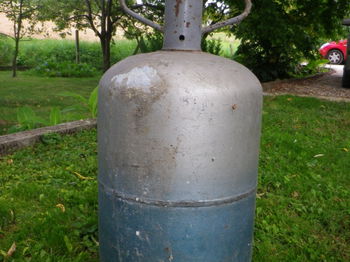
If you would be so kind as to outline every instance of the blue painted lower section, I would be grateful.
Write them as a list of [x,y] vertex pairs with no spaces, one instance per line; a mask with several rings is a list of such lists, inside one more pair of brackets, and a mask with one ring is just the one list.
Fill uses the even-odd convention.
[[251,261],[253,227],[255,204],[255,193],[235,202],[216,206],[202,207],[164,207],[144,204],[120,199],[108,194],[100,188],[99,197],[99,212],[100,256],[101,262],[164,262],[168,261],[177,262],[212,262]]

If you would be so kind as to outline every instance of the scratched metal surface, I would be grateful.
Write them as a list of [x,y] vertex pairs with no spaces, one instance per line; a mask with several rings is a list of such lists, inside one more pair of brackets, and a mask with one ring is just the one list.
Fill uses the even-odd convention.
[[[245,261],[249,261],[253,226],[255,190],[257,181],[257,174],[262,98],[261,84],[250,71],[234,61],[199,52],[177,51],[162,51],[130,57],[115,65],[105,74],[100,83],[98,127],[100,222],[101,261]],[[150,242],[140,242],[141,232],[146,232]],[[174,253],[167,256],[166,247]],[[186,240],[187,232],[190,238]]]
[[251,72],[234,61],[199,52],[171,52],[161,51],[155,53],[130,57],[114,66],[105,75],[100,83],[98,129],[99,157],[99,181],[108,188],[127,198],[139,198],[152,201],[214,201],[228,199],[250,191],[256,187],[262,94],[260,84]]
[[100,260],[117,262],[226,262],[251,261],[254,211],[255,205],[255,194],[251,194],[247,197],[232,203],[207,207],[174,207],[166,208],[155,205],[142,204],[117,198],[101,189],[99,197],[100,213],[100,235],[104,235],[100,240]]

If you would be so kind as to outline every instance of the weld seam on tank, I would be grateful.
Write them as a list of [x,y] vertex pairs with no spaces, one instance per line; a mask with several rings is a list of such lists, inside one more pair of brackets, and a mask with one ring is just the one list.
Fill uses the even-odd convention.
[[100,186],[103,187],[105,193],[109,194],[118,199],[126,201],[155,206],[168,207],[206,207],[222,205],[233,203],[248,197],[251,195],[256,193],[256,187],[253,188],[243,193],[236,196],[231,197],[222,199],[209,200],[199,201],[169,201],[155,200],[147,199],[131,196],[126,195],[116,191],[108,187],[101,182],[99,182]]

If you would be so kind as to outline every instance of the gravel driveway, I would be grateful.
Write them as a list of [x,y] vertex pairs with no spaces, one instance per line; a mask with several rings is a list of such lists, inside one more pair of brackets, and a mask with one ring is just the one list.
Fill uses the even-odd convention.
[[336,101],[350,101],[350,88],[342,88],[341,86],[343,71],[343,65],[328,65],[326,66],[332,70],[330,72],[316,76],[311,77],[302,79],[280,80],[275,81],[271,82],[263,83],[263,89],[266,95],[271,95],[290,94],[302,96],[308,96],[331,100]]

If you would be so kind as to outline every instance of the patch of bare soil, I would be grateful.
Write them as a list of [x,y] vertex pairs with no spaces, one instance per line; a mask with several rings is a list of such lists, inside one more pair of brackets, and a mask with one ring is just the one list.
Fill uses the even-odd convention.
[[266,95],[275,95],[288,94],[302,96],[309,96],[324,99],[336,101],[350,101],[350,88],[342,88],[341,84],[342,80],[343,66],[330,66],[330,72],[325,73],[315,76],[302,79],[279,80],[271,82],[263,83],[263,90]]

